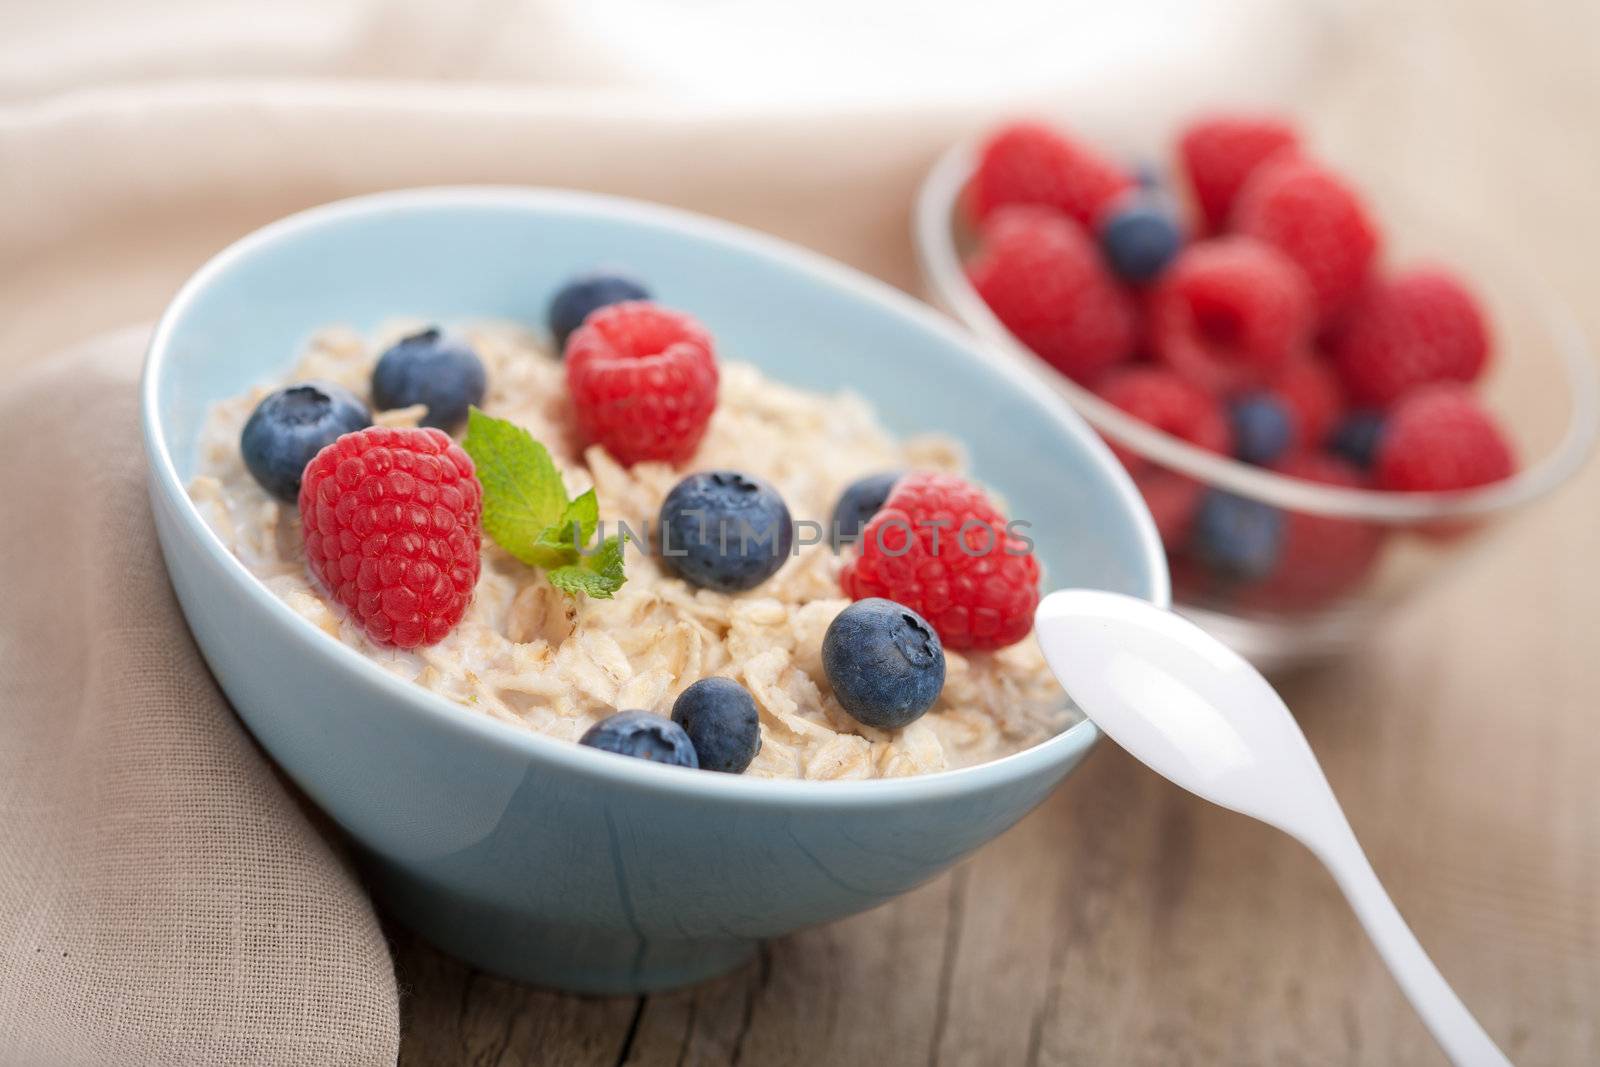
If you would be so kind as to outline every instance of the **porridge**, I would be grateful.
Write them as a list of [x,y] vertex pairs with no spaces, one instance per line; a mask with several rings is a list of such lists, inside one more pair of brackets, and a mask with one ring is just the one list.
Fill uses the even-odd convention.
[[[568,594],[485,535],[471,598],[459,620],[436,642],[402,650],[376,638],[354,614],[328,596],[308,568],[300,509],[269,492],[240,453],[248,419],[281,381],[217,403],[207,415],[189,493],[209,526],[249,571],[302,618],[398,675],[470,709],[555,738],[578,742],[619,711],[650,711],[664,723],[690,684],[709,678],[729,678],[753,698],[760,736],[743,772],[756,777],[843,779],[899,776],[962,767],[1017,752],[1062,730],[1070,713],[1032,637],[989,650],[943,648],[942,684],[932,705],[898,728],[869,725],[843,707],[822,658],[825,637],[852,599],[841,590],[841,575],[855,549],[833,550],[824,538],[800,535],[771,575],[745,591],[725,591],[688,581],[644,543],[621,544],[626,577],[612,596]],[[715,405],[688,462],[620,462],[573,413],[566,365],[526,327],[485,322],[453,335],[481,361],[481,410],[524,429],[547,448],[569,497],[594,489],[602,533],[656,531],[666,497],[692,472],[734,468],[775,489],[796,521],[825,522],[845,488],[866,475],[887,471],[961,472],[964,460],[958,444],[941,436],[892,440],[859,397],[807,393],[770,380],[748,364],[723,361],[714,373]],[[338,327],[315,335],[284,381],[333,383],[378,408],[372,383],[380,354],[424,324],[397,323],[372,339]],[[371,415],[379,427],[414,428],[430,408],[415,403]]]

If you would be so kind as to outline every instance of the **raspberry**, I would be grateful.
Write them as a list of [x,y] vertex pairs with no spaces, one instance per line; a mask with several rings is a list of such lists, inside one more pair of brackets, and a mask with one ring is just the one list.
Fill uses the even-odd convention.
[[1255,170],[1240,192],[1232,218],[1235,231],[1273,244],[1303,269],[1310,283],[1321,321],[1330,322],[1345,309],[1361,288],[1380,248],[1378,232],[1363,202],[1344,181],[1317,163],[1294,155],[1274,159]]
[[1236,115],[1220,115],[1195,121],[1184,130],[1179,141],[1179,155],[1203,220],[1210,231],[1219,232],[1225,228],[1237,194],[1249,177],[1260,164],[1281,152],[1292,152],[1298,149],[1298,135],[1290,125],[1273,118]]
[[306,557],[311,573],[377,642],[407,649],[438,642],[459,622],[471,600],[479,573],[481,489],[469,456],[441,430],[374,427],[346,434],[321,450],[306,467],[299,498]]
[[1181,549],[1188,540],[1193,522],[1205,492],[1204,486],[1190,477],[1168,470],[1149,465],[1134,475],[1135,484],[1151,514],[1163,545],[1171,549]]
[[1380,488],[1398,491],[1451,491],[1472,488],[1511,477],[1516,466],[1512,448],[1495,422],[1463,385],[1447,383],[1423,387],[1400,401],[1393,410],[1380,441],[1375,462],[1375,480]]
[[1489,357],[1489,333],[1478,300],[1452,275],[1439,269],[1418,269],[1368,287],[1353,306],[1333,354],[1346,387],[1356,404],[1384,409],[1416,386],[1439,381],[1471,382],[1480,376]]
[[692,457],[706,430],[717,399],[718,375],[710,334],[691,317],[645,301],[628,301],[596,309],[569,338],[565,351],[567,383],[580,433],[590,442],[601,444],[623,465],[652,460],[681,463]]
[[1134,346],[1136,321],[1132,301],[1112,278],[1093,241],[1075,222],[1042,208],[1014,207],[998,212],[984,229],[984,245],[967,267],[972,284],[1003,324],[1021,341],[1063,373],[1081,382],[1129,356]]
[[[1232,433],[1226,412],[1216,398],[1199,387],[1164,368],[1140,366],[1125,369],[1108,376],[1095,391],[1101,398],[1153,427],[1203,449],[1226,454],[1232,452]],[[1139,473],[1147,462],[1117,444],[1108,442],[1116,455],[1131,472]]]
[[1230,584],[1217,578],[1210,566],[1190,554],[1186,547],[1173,542],[1167,542],[1167,563],[1174,597],[1185,605],[1204,606],[1218,605],[1231,609],[1233,605],[1233,589]]
[[1087,227],[1095,222],[1104,205],[1135,183],[1127,173],[1091,150],[1038,122],[1017,122],[996,130],[980,148],[978,165],[967,190],[966,205],[973,222],[985,223],[996,209],[1011,205],[1041,205],[1056,209]]
[[[1247,606],[1272,610],[1305,610],[1324,605],[1359,584],[1377,561],[1386,531],[1375,523],[1327,517],[1287,510],[1282,552],[1275,572],[1247,593]],[[1348,463],[1328,454],[1308,452],[1289,457],[1274,468],[1283,474],[1316,483],[1357,489],[1366,485],[1364,474]]]
[[1315,449],[1326,441],[1345,410],[1342,388],[1335,372],[1321,359],[1305,354],[1291,360],[1267,385],[1268,390],[1277,395],[1292,413],[1294,426],[1290,448]]
[[1150,340],[1158,358],[1183,376],[1212,391],[1227,393],[1262,384],[1308,344],[1313,324],[1312,298],[1304,276],[1292,261],[1267,244],[1246,238],[1227,237],[1196,243],[1183,251],[1158,284],[1150,299]]
[[950,474],[913,472],[900,480],[883,507],[864,528],[859,557],[847,565],[840,578],[844,592],[856,601],[878,596],[907,606],[929,622],[947,647],[961,650],[998,648],[1018,642],[1030,632],[1039,596],[1040,569],[1028,542],[1009,531],[1007,521],[978,487]]

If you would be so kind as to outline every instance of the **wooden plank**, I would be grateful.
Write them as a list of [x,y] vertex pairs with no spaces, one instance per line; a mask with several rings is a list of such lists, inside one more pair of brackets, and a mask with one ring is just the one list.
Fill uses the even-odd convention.
[[401,1067],[459,1064],[474,1067],[531,1067],[555,1062],[574,1066],[619,1064],[643,999],[564,996],[481,974],[445,955],[403,930],[390,930],[402,995],[402,1031]]

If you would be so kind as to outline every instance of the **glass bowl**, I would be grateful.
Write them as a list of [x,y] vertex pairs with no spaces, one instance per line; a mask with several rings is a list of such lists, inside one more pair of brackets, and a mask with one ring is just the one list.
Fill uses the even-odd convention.
[[[968,282],[962,263],[975,242],[959,205],[976,156],[974,143],[953,146],[932,168],[921,186],[913,217],[914,236],[927,297],[978,335],[989,358],[1033,366],[1129,463],[1165,538],[1176,607],[1265,670],[1279,671],[1338,656],[1367,635],[1383,612],[1442,573],[1507,519],[1570,478],[1589,457],[1600,425],[1600,394],[1594,360],[1573,317],[1521,266],[1458,230],[1431,226],[1413,210],[1372,198],[1386,235],[1385,261],[1393,264],[1442,263],[1470,278],[1486,306],[1494,337],[1494,357],[1479,394],[1510,435],[1522,466],[1512,478],[1476,490],[1450,493],[1397,493],[1329,486],[1294,478],[1203,450],[1133,418],[1045,364],[1003,326]],[[1252,579],[1222,576],[1187,548],[1183,530],[1164,516],[1182,512],[1171,505],[1186,495],[1224,491],[1274,510],[1284,532],[1283,559],[1273,573]]]

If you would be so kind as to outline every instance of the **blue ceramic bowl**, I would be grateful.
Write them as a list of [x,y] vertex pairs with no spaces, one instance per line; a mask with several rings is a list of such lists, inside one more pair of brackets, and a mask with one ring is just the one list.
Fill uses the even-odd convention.
[[892,432],[946,430],[968,442],[978,477],[997,487],[1032,528],[1051,585],[1111,588],[1166,604],[1169,584],[1154,527],[1121,467],[1057,394],[1025,371],[984,362],[951,323],[896,290],[795,247],[734,227],[659,207],[567,191],[438,189],[372,196],[322,207],[270,225],[222,252],[185,285],[158,326],[146,364],[142,410],[154,512],[172,582],[206,660],[248,728],[289,775],[356,843],[376,896],[395,916],[444,949],[490,971],[572,991],[635,992],[689,983],[737,966],[761,939],[860,912],[930,879],[1019,820],[1083,759],[1098,735],[1086,721],[1031,749],[985,765],[915,778],[850,782],[766,781],[665,767],[555,741],[481,715],[395,677],[293,614],[246,571],[208,529],[184,492],[206,406],[284,371],[314,328],[337,321],[365,329],[402,313],[447,322],[487,317],[539,321],[548,296],[565,276],[595,263],[622,263],[651,281],[662,301],[695,314],[717,335],[720,350],[795,385],[828,391],[847,386],[871,399]]

